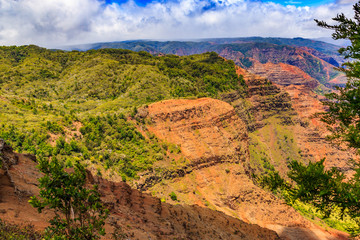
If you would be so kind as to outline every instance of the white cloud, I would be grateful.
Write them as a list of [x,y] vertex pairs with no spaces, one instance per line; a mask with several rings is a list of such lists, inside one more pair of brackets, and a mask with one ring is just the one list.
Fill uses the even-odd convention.
[[120,5],[114,3],[110,5],[105,5],[104,1],[90,0],[0,0],[0,45],[36,44],[49,47],[104,41],[115,41],[133,39],[186,39],[216,37],[262,36],[269,37],[305,37],[312,38],[330,36],[329,31],[317,27],[313,20],[315,18],[328,21],[338,13],[343,11],[346,15],[353,16],[351,2],[347,0],[339,0],[337,4],[330,4],[317,7],[303,7],[285,6],[270,2],[264,3],[260,1],[238,0],[225,0],[221,1],[209,0],[172,0],[168,2],[154,2],[144,7],[137,6],[133,0]]
[[337,2],[336,0],[337,4],[351,4],[352,5],[356,3],[357,2],[359,1],[357,0],[337,0]]

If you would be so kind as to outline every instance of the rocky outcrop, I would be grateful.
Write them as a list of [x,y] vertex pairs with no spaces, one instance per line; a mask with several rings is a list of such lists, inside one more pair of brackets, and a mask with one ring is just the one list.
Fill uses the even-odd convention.
[[226,103],[215,99],[203,98],[202,99],[190,100],[181,99],[177,100],[167,100],[149,105],[149,117],[153,123],[148,126],[148,130],[155,134],[159,138],[167,142],[177,143],[181,147],[181,151],[186,158],[190,160],[190,165],[198,167],[205,165],[211,164],[211,162],[223,162],[225,161],[237,163],[248,159],[248,138],[245,123],[237,116],[233,107]]
[[[261,158],[268,158],[270,162],[275,168],[286,176],[288,159],[296,159],[303,162],[314,161],[318,161],[323,158],[326,158],[325,164],[328,168],[333,167],[338,167],[347,174],[352,174],[348,165],[349,160],[358,158],[353,151],[347,150],[343,147],[334,145],[325,139],[329,133],[324,123],[319,120],[314,114],[327,111],[322,103],[326,98],[313,92],[313,89],[305,84],[295,85],[296,84],[284,85],[275,84],[263,77],[250,73],[244,69],[238,68],[238,73],[243,75],[248,87],[248,95],[247,100],[251,102],[245,109],[242,105],[242,101],[238,101],[230,102],[242,118],[247,115],[241,112],[249,112],[252,117],[250,120],[246,120],[250,134],[251,145],[263,143],[266,148],[262,150],[257,149],[256,151],[263,151],[267,149],[268,153],[263,155]],[[251,155],[252,157],[256,155],[259,157],[256,153]],[[290,142],[284,139],[289,138]],[[256,134],[251,134],[256,130]]]
[[1,139],[0,140],[0,159],[2,167],[0,170],[0,219],[11,222],[16,224],[25,225],[29,224],[33,225],[38,229],[44,229],[47,225],[46,219],[52,214],[50,212],[45,210],[43,215],[39,215],[36,209],[30,206],[28,202],[29,197],[39,193],[38,184],[37,180],[41,175],[37,169],[34,160],[34,156],[30,155],[16,154],[18,153],[13,152],[12,148]]
[[329,239],[333,240],[338,239],[347,239],[346,234],[333,230],[326,231],[307,220],[283,201],[255,185],[244,172],[244,170],[241,165],[226,163],[228,164],[219,164],[206,168],[195,170],[181,178],[176,178],[171,181],[165,181],[150,189],[153,193],[165,196],[166,200],[173,203],[167,196],[172,192],[176,192],[178,199],[186,204],[194,204],[226,213],[227,215],[236,217],[248,223],[258,224],[263,227],[276,231],[281,239],[303,239],[322,240]]
[[[350,159],[358,159],[353,151],[349,150],[344,151],[345,148],[331,144],[326,138],[329,133],[326,128],[325,124],[321,122],[319,118],[314,117],[315,114],[326,110],[322,102],[326,98],[313,92],[313,89],[305,84],[295,85],[297,84],[285,85],[275,84],[263,77],[250,73],[244,69],[238,68],[238,73],[243,75],[248,87],[249,94],[247,100],[251,102],[246,109],[236,104],[240,101],[231,102],[237,111],[246,111],[250,112],[252,117],[248,128],[251,133],[258,129],[256,136],[251,135],[250,138],[265,143],[270,153],[267,157],[271,159],[270,161],[278,171],[281,171],[285,177],[288,170],[286,166],[288,159],[296,159],[304,162],[313,161],[318,161],[325,157],[326,159],[325,163],[328,168],[333,167],[339,167],[346,173],[351,173],[348,164]],[[277,149],[281,147],[278,142],[284,142],[285,134],[283,137],[277,132],[280,127],[282,132],[286,133],[286,137],[291,139],[290,149]]]
[[299,47],[302,49],[323,60],[327,62],[335,67],[340,67],[341,64],[344,63],[344,59],[339,55],[328,55],[322,52],[316,50],[312,48],[306,47]]
[[282,91],[278,86],[274,84],[266,78],[253,74],[244,69],[237,67],[237,73],[243,75],[247,85],[247,95],[245,99],[229,97],[233,94],[223,94],[222,99],[232,105],[240,118],[246,123],[248,131],[252,132],[262,127],[266,124],[263,120],[267,119],[273,116],[276,116],[282,119],[282,122],[286,125],[292,124],[292,115],[296,114],[292,106],[291,99],[289,95],[286,91]]
[[35,157],[31,155],[20,155],[13,152],[12,148],[8,145],[0,138],[0,159],[2,163],[2,169],[3,173],[8,179],[9,183],[13,188],[15,193],[19,198],[24,197],[28,197],[38,193],[39,191],[37,187],[37,180],[41,175],[34,165]]
[[164,142],[172,144],[176,146],[181,154],[176,155],[169,149],[167,154],[173,159],[166,159],[156,162],[154,168],[158,171],[150,171],[142,173],[139,179],[134,186],[138,189],[145,191],[154,185],[164,180],[169,180],[179,177],[183,177],[196,169],[204,168],[225,162],[236,163],[244,162],[249,158],[248,145],[248,137],[245,123],[237,116],[234,108],[230,105],[219,100],[207,98],[193,100],[183,99],[162,101],[150,105],[144,109],[140,109],[141,115],[147,117],[149,123],[146,127],[146,129]]
[[348,149],[344,146],[335,145],[325,139],[330,134],[327,130],[326,125],[314,114],[326,111],[326,107],[322,103],[325,99],[325,97],[317,95],[305,86],[298,86],[292,85],[281,88],[288,93],[291,99],[292,105],[296,112],[298,117],[297,122],[299,123],[294,126],[294,131],[302,156],[307,159],[314,161],[318,161],[325,157],[325,164],[328,168],[335,167],[340,168],[345,173],[350,174],[351,172],[348,164],[350,159],[359,159],[354,150]]
[[[118,239],[227,239],[280,239],[275,232],[253,224],[249,224],[225,214],[197,206],[177,205],[176,206],[161,202],[160,200],[149,195],[130,188],[130,186],[123,182],[118,183],[112,182],[93,176],[88,171],[88,184],[98,184],[102,200],[110,211],[105,227],[107,234],[104,239],[111,239],[115,234]],[[47,220],[52,216],[52,212],[45,209],[40,215],[28,202],[29,196],[38,193],[36,186],[39,174],[36,170],[35,163],[32,156],[14,153],[10,147],[0,141],[0,154],[3,164],[6,163],[5,170],[0,170],[0,218],[5,221],[23,225],[31,224],[38,230],[44,229],[48,224]],[[18,189],[29,190],[23,195]]]
[[255,74],[263,77],[268,79],[273,83],[280,85],[286,86],[291,85],[304,85],[309,87],[313,89],[319,85],[319,82],[297,67],[288,64],[282,63],[275,64],[270,62],[263,64],[257,62],[248,70]]
[[[179,202],[187,204],[194,204],[223,212],[230,216],[234,216],[246,222],[253,223],[276,231],[283,239],[324,239],[338,239],[302,217],[299,213],[271,194],[255,185],[249,177],[251,170],[248,166],[250,159],[248,151],[248,137],[245,124],[236,114],[235,108],[229,104],[215,99],[204,98],[193,100],[168,100],[148,105],[148,122],[147,129],[158,138],[163,141],[181,146],[181,153],[185,159],[187,170],[182,175],[172,178],[162,178],[160,182],[148,187],[147,191],[174,204],[178,202],[172,200],[169,196],[172,192],[176,193]],[[266,118],[281,116],[289,112],[296,114],[292,108],[289,95],[276,86],[263,79],[258,79],[249,88],[249,97],[254,102],[254,106],[247,109],[258,113],[272,112]],[[237,93],[233,92],[222,97],[233,103],[239,102],[243,100]],[[256,115],[253,122],[261,122],[264,118]],[[157,167],[167,168],[170,164],[161,166],[159,162]],[[180,164],[179,169],[185,169]],[[222,159],[217,162],[213,159]],[[257,129],[262,127],[257,125]]]
[[173,205],[161,202],[160,199],[152,197],[148,194],[142,193],[136,190],[132,189],[125,183],[115,183],[100,179],[99,189],[104,196],[102,199],[109,208],[111,213],[109,220],[111,226],[116,229],[121,226],[125,235],[132,239],[216,239],[279,239],[276,233],[267,229],[262,228],[254,224],[249,224],[219,212],[214,211],[204,207],[185,205]]
[[[284,47],[265,48],[265,49],[258,48],[251,49],[250,53],[252,58],[258,63],[264,64],[269,63],[277,64],[281,63],[293,66],[299,69],[313,78],[322,83],[325,84],[332,79],[336,72],[333,68],[334,66],[317,57],[313,55],[309,52],[304,49],[289,47],[284,46]],[[248,70],[251,71],[251,68]]]

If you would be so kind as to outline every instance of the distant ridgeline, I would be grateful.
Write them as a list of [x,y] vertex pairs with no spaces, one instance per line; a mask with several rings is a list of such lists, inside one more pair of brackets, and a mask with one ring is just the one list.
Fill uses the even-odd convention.
[[235,38],[213,39],[206,39],[194,41],[131,41],[104,43],[100,43],[70,47],[69,49],[93,49],[116,48],[127,49],[135,51],[145,51],[154,54],[172,54],[182,56],[194,54],[199,54],[213,51],[217,53],[221,56],[234,61],[238,65],[256,74],[263,73],[272,81],[278,82],[265,64],[270,63],[277,64],[282,63],[296,67],[317,81],[319,85],[323,85],[327,87],[334,85],[342,85],[346,80],[340,74],[332,68],[338,67],[345,61],[338,53],[339,46],[319,41],[301,38],[271,38],[251,37],[249,38]]
[[83,51],[53,51],[31,45],[18,47],[0,47],[0,136],[17,151],[35,154],[38,158],[52,156],[60,159],[70,166],[77,160],[97,167],[100,175],[103,169],[119,173],[123,179],[136,178],[138,172],[151,169],[154,162],[167,158],[167,150],[178,152],[178,147],[162,142],[142,128],[145,119],[137,118],[138,108],[159,100],[176,98],[219,97],[221,93],[232,91],[243,95],[246,87],[242,78],[237,75],[233,61],[224,59],[213,52],[189,56],[154,56],[144,51],[135,52],[121,49],[106,49]]

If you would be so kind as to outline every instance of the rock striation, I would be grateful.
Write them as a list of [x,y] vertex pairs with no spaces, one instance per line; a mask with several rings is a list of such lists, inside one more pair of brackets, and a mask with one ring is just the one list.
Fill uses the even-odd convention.
[[[249,139],[245,123],[236,113],[235,108],[226,102],[208,98],[191,100],[168,100],[148,105],[148,122],[147,129],[159,139],[171,143],[180,145],[182,154],[187,159],[186,170],[181,176],[173,176],[173,178],[162,178],[160,182],[154,182],[147,186],[147,191],[172,203],[178,203],[167,196],[175,192],[179,201],[189,205],[194,204],[223,212],[249,223],[254,223],[266,228],[274,230],[284,239],[324,239],[341,239],[345,234],[340,233],[338,238],[336,230],[329,233],[304,218],[300,214],[270,193],[256,186],[249,177],[253,171],[249,167],[250,158],[248,149]],[[249,88],[249,98],[259,103],[249,110],[256,112],[273,112],[267,118],[277,116],[281,113],[295,113],[291,106],[289,95],[274,85],[264,79],[260,79]],[[240,101],[241,97],[235,93],[223,97],[234,102]],[[278,98],[278,104],[269,98]],[[262,121],[262,117],[257,120],[257,116],[254,122]],[[256,129],[262,128],[259,124]]]
[[299,68],[288,64],[282,63],[275,64],[270,62],[263,64],[257,62],[251,67],[250,71],[255,74],[266,78],[272,82],[276,84],[285,86],[294,85],[303,85],[307,86],[312,89],[316,88],[319,84],[319,82],[303,71]]
[[159,138],[167,142],[175,143],[181,146],[181,151],[186,158],[190,160],[190,165],[199,168],[210,165],[214,162],[231,162],[238,163],[249,158],[248,145],[248,138],[245,124],[236,114],[235,110],[231,105],[216,99],[206,98],[191,100],[180,99],[178,100],[168,100],[151,104],[148,109],[152,124],[147,127],[152,132]]
[[298,119],[293,131],[295,132],[296,139],[301,150],[301,155],[305,158],[314,161],[318,161],[325,157],[325,164],[328,168],[335,167],[342,169],[343,173],[350,174],[352,173],[348,164],[350,159],[359,159],[354,150],[348,149],[344,146],[335,145],[326,140],[326,136],[330,134],[327,129],[325,124],[314,114],[326,111],[326,107],[322,103],[325,99],[325,97],[315,94],[310,88],[303,86],[289,85],[291,86],[282,87],[282,90],[287,92],[291,99],[292,105],[297,114]]

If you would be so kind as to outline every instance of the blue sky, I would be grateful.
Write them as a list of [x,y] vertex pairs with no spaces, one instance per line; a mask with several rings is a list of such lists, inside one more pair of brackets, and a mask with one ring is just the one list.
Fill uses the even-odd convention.
[[352,6],[357,0],[274,0],[270,1],[266,0],[45,0],[0,0],[0,45],[12,45],[35,44],[46,47],[52,47],[99,42],[141,39],[166,40],[188,40],[201,38],[261,36],[266,37],[301,37],[308,38],[331,37],[331,31],[316,26],[314,19],[329,21],[341,12],[348,16],[353,16]]

